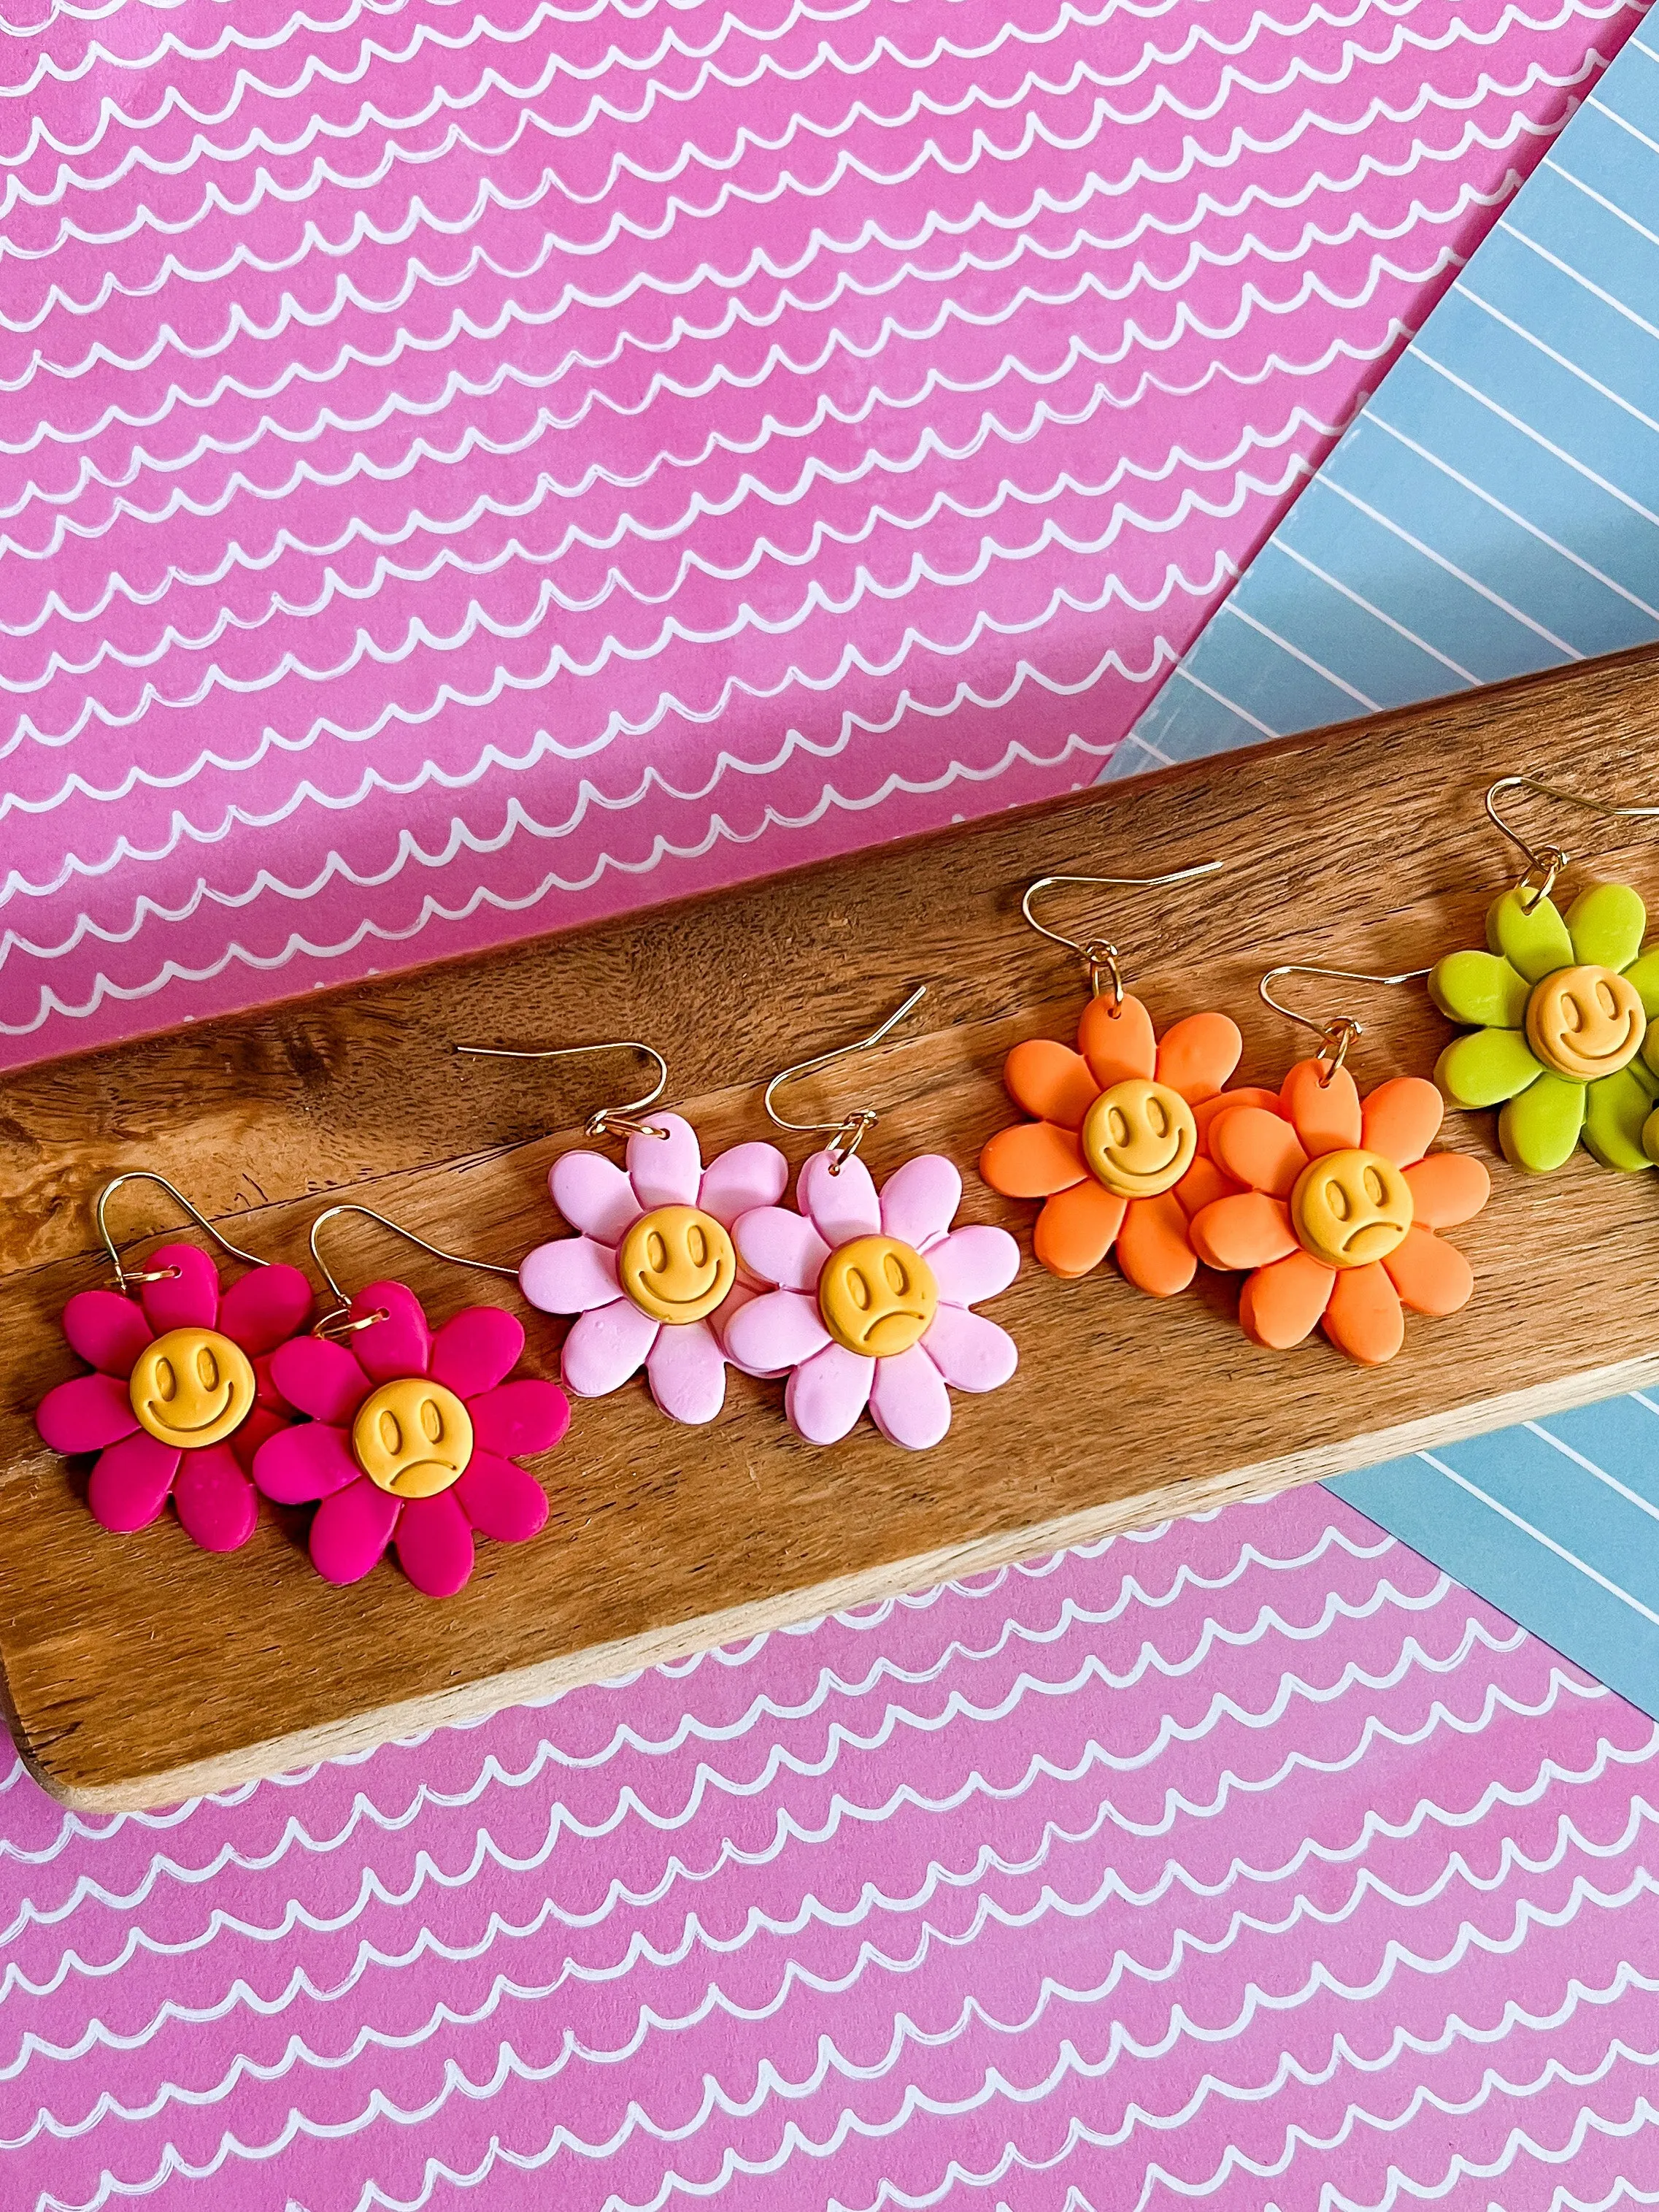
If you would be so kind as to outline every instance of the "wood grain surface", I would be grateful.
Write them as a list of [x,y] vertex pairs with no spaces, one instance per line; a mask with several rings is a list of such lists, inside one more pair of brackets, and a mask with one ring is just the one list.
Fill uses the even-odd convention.
[[[304,1553],[304,1514],[266,1510],[252,1544],[228,1559],[196,1552],[171,1516],[133,1537],[105,1534],[85,1508],[85,1479],[39,1443],[31,1408],[75,1366],[57,1324],[67,1296],[106,1277],[92,1250],[91,1199],[123,1167],[158,1168],[262,1253],[299,1260],[322,1194],[359,1198],[440,1242],[510,1262],[556,1230],[546,1170],[630,1067],[458,1060],[454,1040],[529,1045],[641,1035],[669,1057],[670,1094],[714,1148],[765,1131],[757,1085],[779,1065],[863,1031],[920,981],[930,990],[914,1019],[853,1076],[793,1094],[803,1109],[872,1100],[884,1111],[865,1153],[878,1179],[918,1149],[945,1150],[965,1169],[963,1219],[1005,1222],[1028,1248],[1035,1207],[996,1198],[972,1170],[985,1135],[1014,1117],[999,1083],[1003,1054],[1022,1036],[1072,1037],[1084,990],[1078,968],[1018,922],[1024,883],[1051,870],[1151,873],[1215,856],[1226,868],[1211,883],[1055,910],[1114,934],[1158,1025],[1212,1004],[1232,1011],[1247,1035],[1240,1079],[1276,1082],[1305,1041],[1256,1001],[1262,969],[1285,958],[1399,969],[1481,939],[1483,908],[1514,872],[1480,810],[1488,780],[1524,769],[1586,790],[1642,792],[1659,744],[1659,654],[1619,659],[1140,780],[692,902],[27,1072],[0,1083],[0,1658],[9,1722],[32,1770],[62,1798],[89,1808],[150,1805],[933,1580],[1337,1471],[1659,1378],[1659,1307],[1644,1291],[1659,1252],[1659,1177],[1611,1175],[1582,1155],[1553,1178],[1525,1179],[1493,1155],[1494,1116],[1449,1116],[1443,1140],[1493,1161],[1493,1203],[1455,1237],[1477,1268],[1475,1301],[1451,1321],[1408,1320],[1405,1351],[1383,1370],[1358,1370],[1318,1338],[1291,1354],[1255,1349],[1234,1324],[1235,1283],[1203,1276],[1193,1295],[1153,1302],[1106,1268],[1069,1285],[1027,1264],[991,1313],[1018,1339],[1020,1372],[991,1397],[957,1398],[945,1443],[913,1455],[861,1428],[832,1449],[805,1445],[783,1421],[781,1387],[732,1375],[722,1417],[697,1431],[661,1419],[640,1378],[607,1400],[578,1404],[566,1443],[537,1466],[552,1504],[543,1535],[518,1548],[483,1543],[470,1587],[442,1603],[420,1597],[389,1561],[349,1591],[322,1583]],[[514,1287],[442,1268],[352,1222],[332,1245],[348,1281],[398,1273],[440,1317],[483,1294],[526,1314],[532,1370],[556,1375],[562,1324],[524,1309]],[[1310,1011],[1357,1011],[1368,1026],[1351,1062],[1363,1090],[1399,1071],[1428,1072],[1449,1032],[1419,987],[1376,993],[1304,985]],[[1659,885],[1650,850],[1578,868],[1563,891],[1598,873]],[[163,1200],[124,1194],[125,1234],[173,1229]],[[1587,825],[1533,816],[1541,833],[1590,852]]]

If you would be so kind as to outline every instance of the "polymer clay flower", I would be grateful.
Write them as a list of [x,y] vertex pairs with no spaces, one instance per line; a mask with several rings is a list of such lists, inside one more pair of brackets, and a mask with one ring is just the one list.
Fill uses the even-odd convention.
[[270,1437],[254,1459],[253,1477],[264,1495],[283,1504],[319,1501],[309,1530],[310,1558],[325,1579],[343,1585],[362,1578],[392,1543],[408,1579],[428,1596],[447,1596],[463,1587],[473,1569],[475,1532],[507,1543],[526,1540],[544,1524],[549,1504],[539,1483],[514,1459],[548,1451],[562,1439],[569,1422],[569,1403],[557,1385],[538,1378],[508,1379],[524,1348],[524,1328],[513,1316],[489,1305],[461,1310],[434,1334],[416,1294],[395,1280],[370,1284],[350,1302],[349,1320],[362,1323],[344,1343],[309,1334],[279,1347],[271,1368],[284,1398],[311,1419]]
[[1324,1064],[1310,1058],[1291,1067],[1275,1107],[1239,1106],[1216,1115],[1208,1134],[1219,1170],[1242,1187],[1198,1211],[1191,1223],[1192,1243],[1206,1266],[1223,1270],[1252,1270],[1240,1296],[1239,1323],[1254,1342],[1284,1349],[1303,1341],[1318,1323],[1340,1350],[1364,1364],[1392,1358],[1403,1340],[1403,1306],[1425,1316],[1447,1316],[1464,1305],[1474,1288],[1469,1263],[1437,1233],[1474,1218],[1491,1194],[1486,1166],[1468,1155],[1428,1152],[1443,1119],[1444,1105],[1432,1083],[1409,1076],[1384,1082],[1364,1103],[1346,1069],[1322,1083]]
[[1177,1021],[1159,1042],[1144,1004],[1126,993],[1115,1006],[1105,994],[1091,999],[1079,1022],[1077,1052],[1048,1038],[1021,1042],[1008,1054],[1004,1071],[1006,1088],[1033,1121],[997,1132],[981,1150],[979,1171],[988,1185],[1007,1197],[1046,1200],[1033,1234],[1035,1255],[1052,1274],[1078,1278],[1095,1268],[1114,1248],[1127,1278],[1150,1295],[1169,1297],[1187,1288],[1197,1271],[1188,1226],[1191,1215],[1225,1188],[1207,1155],[1206,1125],[1224,1104],[1273,1099],[1272,1092],[1243,1091],[1220,1097],[1240,1058],[1243,1040],[1234,1022],[1214,1012]]
[[310,1321],[313,1289],[301,1271],[283,1264],[255,1267],[224,1291],[214,1261],[194,1245],[159,1246],[147,1261],[137,1299],[106,1288],[79,1292],[64,1307],[61,1323],[71,1348],[96,1371],[55,1387],[37,1409],[36,1426],[49,1447],[70,1455],[96,1452],[88,1502],[100,1526],[121,1534],[154,1522],[171,1496],[180,1523],[198,1547],[214,1553],[232,1551],[248,1540],[257,1521],[257,1496],[247,1471],[258,1448],[292,1416],[271,1379],[270,1353]]
[[785,1408],[790,1422],[808,1442],[826,1445],[848,1435],[867,1405],[877,1426],[891,1443],[917,1449],[937,1444],[951,1425],[949,1388],[987,1393],[1009,1380],[1018,1365],[1016,1346],[1006,1331],[969,1309],[1006,1288],[1018,1270],[1018,1248],[1006,1231],[990,1226],[950,1228],[963,1190],[958,1170],[941,1155],[919,1155],[894,1172],[878,1194],[868,1170],[854,1155],[832,1171],[833,1154],[825,1150],[806,1160],[797,1183],[798,1212],[769,1205],[740,1215],[732,1231],[739,1257],[757,1278],[776,1287],[744,1304],[726,1325],[726,1346],[733,1362],[755,1375],[788,1374]]
[[667,1137],[637,1132],[627,1142],[626,1172],[600,1153],[579,1150],[566,1153],[553,1164],[549,1182],[556,1207],[580,1234],[538,1245],[523,1261],[519,1277],[525,1297],[542,1311],[578,1316],[562,1349],[562,1374],[568,1389],[582,1398],[605,1395],[622,1386],[644,1364],[655,1403],[671,1419],[694,1425],[714,1419],[725,1400],[726,1355],[722,1347],[724,1324],[753,1291],[743,1283],[731,1229],[742,1212],[775,1203],[787,1185],[787,1164],[776,1146],[754,1141],[727,1149],[704,1168],[696,1134],[682,1116],[652,1109],[650,1119]]
[[1505,1157],[1520,1168],[1543,1174],[1563,1165],[1580,1142],[1602,1165],[1629,1172],[1651,1166],[1659,1152],[1644,1149],[1644,1131],[1659,1096],[1659,1060],[1651,1039],[1642,1054],[1650,1018],[1659,1012],[1659,951],[1641,953],[1646,910],[1630,886],[1606,883],[1581,892],[1564,918],[1551,900],[1516,886],[1492,902],[1486,920],[1490,951],[1458,951],[1442,957],[1431,972],[1428,988],[1439,1009],[1455,1022],[1478,1026],[1445,1048],[1436,1066],[1436,1079],[1451,1103],[1466,1110],[1501,1105],[1498,1135]]

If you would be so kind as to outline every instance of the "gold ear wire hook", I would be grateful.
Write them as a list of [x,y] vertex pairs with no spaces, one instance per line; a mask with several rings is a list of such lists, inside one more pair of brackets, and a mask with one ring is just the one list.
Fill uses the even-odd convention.
[[343,1202],[328,1207],[313,1218],[307,1237],[312,1255],[333,1298],[335,1305],[313,1325],[312,1334],[333,1340],[387,1318],[384,1310],[356,1319],[343,1319],[349,1312],[351,1301],[330,1267],[319,1245],[319,1232],[327,1222],[351,1213],[378,1224],[429,1255],[450,1264],[517,1279],[517,1268],[458,1255],[434,1245],[380,1212],[356,1202]]
[[232,1243],[168,1180],[155,1171],[132,1170],[117,1176],[100,1188],[94,1206],[97,1229],[111,1261],[117,1290],[125,1294],[131,1284],[176,1279],[179,1270],[174,1267],[131,1271],[124,1268],[107,1224],[107,1206],[115,1193],[129,1182],[143,1182],[153,1183],[167,1194],[186,1215],[226,1253],[254,1267],[267,1264]]
[[1561,871],[1570,864],[1571,856],[1565,848],[1552,845],[1536,850],[1504,820],[1498,805],[1498,794],[1519,790],[1565,804],[1609,820],[1659,818],[1659,806],[1617,805],[1569,792],[1525,775],[1511,775],[1497,779],[1486,791],[1485,804],[1487,815],[1498,831],[1526,857],[1527,866],[1515,888],[1524,892],[1535,872],[1541,881],[1529,901],[1523,901],[1523,910],[1529,912],[1549,894]]
[[778,1127],[797,1133],[834,1133],[830,1152],[830,1174],[836,1174],[844,1162],[854,1156],[879,1116],[870,1106],[856,1109],[838,1121],[803,1123],[786,1119],[775,1106],[775,1095],[784,1084],[809,1076],[854,1054],[877,1048],[926,994],[927,986],[918,986],[880,1025],[862,1039],[831,1049],[778,1073],[768,1082],[763,1093],[764,1110]]
[[618,1106],[601,1108],[588,1116],[583,1133],[595,1139],[614,1132],[647,1135],[666,1141],[671,1133],[664,1127],[640,1121],[636,1116],[659,1099],[667,1085],[668,1070],[665,1060],[654,1048],[638,1040],[616,1040],[566,1048],[529,1049],[479,1047],[459,1042],[451,1048],[458,1054],[537,1060],[552,1060],[609,1051],[628,1050],[641,1054],[657,1063],[658,1080],[645,1095]]
[[1390,974],[1343,969],[1318,964],[1293,963],[1278,965],[1263,975],[1258,986],[1260,998],[1274,1012],[1317,1035],[1322,1039],[1318,1058],[1326,1063],[1326,1071],[1319,1079],[1321,1088],[1328,1088],[1343,1066],[1351,1047],[1364,1033],[1364,1024],[1356,1017],[1342,1014],[1323,1024],[1301,1013],[1276,998],[1269,987],[1282,976],[1310,975],[1335,980],[1393,987],[1423,978],[1431,971],[1426,968]]
[[1065,935],[1039,921],[1031,910],[1033,899],[1053,887],[1079,884],[1130,889],[1167,887],[1218,873],[1224,864],[1218,860],[1159,875],[1127,878],[1106,875],[1055,874],[1039,877],[1028,885],[1021,901],[1021,916],[1041,936],[1080,956],[1087,968],[1091,997],[1101,994],[1103,973],[1109,981],[1113,1013],[1120,1007],[1124,994],[1120,951],[1111,940],[1095,936],[1082,941]]

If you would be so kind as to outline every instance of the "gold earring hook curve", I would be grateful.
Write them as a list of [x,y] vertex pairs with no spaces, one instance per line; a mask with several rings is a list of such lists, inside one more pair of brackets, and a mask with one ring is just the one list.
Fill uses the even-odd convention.
[[837,1174],[842,1163],[854,1156],[878,1118],[876,1109],[866,1106],[854,1109],[837,1121],[802,1123],[784,1117],[775,1104],[775,1093],[784,1084],[805,1078],[855,1054],[878,1047],[926,995],[927,985],[919,985],[877,1028],[863,1038],[831,1049],[776,1073],[765,1086],[763,1103],[768,1116],[778,1127],[797,1133],[835,1133],[830,1147],[830,1173]]
[[667,1129],[635,1118],[661,1098],[668,1082],[668,1066],[664,1056],[653,1047],[638,1040],[615,1040],[565,1048],[522,1049],[458,1043],[451,1048],[457,1054],[535,1060],[552,1060],[616,1050],[634,1051],[656,1062],[658,1079],[647,1093],[618,1106],[597,1109],[584,1124],[584,1134],[595,1139],[616,1132],[643,1134],[666,1140],[671,1133]]
[[356,1319],[345,1319],[352,1302],[328,1265],[319,1243],[319,1232],[327,1222],[351,1213],[378,1224],[428,1255],[449,1264],[518,1279],[516,1268],[462,1255],[439,1248],[380,1212],[356,1202],[343,1202],[328,1207],[313,1218],[307,1237],[312,1255],[334,1300],[334,1306],[313,1325],[312,1334],[333,1340],[386,1318],[385,1311]]
[[116,1288],[125,1295],[130,1284],[174,1279],[179,1272],[176,1268],[125,1270],[107,1224],[107,1206],[112,1197],[125,1185],[137,1182],[149,1182],[166,1192],[189,1218],[226,1253],[254,1267],[268,1264],[230,1241],[167,1179],[154,1170],[130,1170],[116,1176],[100,1188],[95,1204],[96,1226],[112,1264]]
[[1124,990],[1119,948],[1111,940],[1097,936],[1081,940],[1068,937],[1038,921],[1032,910],[1033,900],[1053,887],[1073,885],[1137,889],[1165,887],[1202,878],[1219,872],[1224,864],[1218,859],[1158,875],[1139,877],[1062,873],[1041,876],[1028,885],[1021,899],[1021,916],[1037,934],[1077,954],[1087,966],[1091,996],[1101,995],[1103,974],[1107,978],[1114,1012],[1121,1004]]
[[1536,850],[1504,820],[1497,805],[1499,795],[1519,790],[1562,803],[1609,820],[1644,819],[1659,817],[1659,806],[1617,805],[1561,789],[1525,775],[1516,774],[1498,778],[1487,788],[1485,803],[1487,816],[1499,832],[1524,855],[1528,865],[1516,888],[1524,890],[1535,872],[1541,880],[1524,910],[1530,912],[1552,890],[1560,872],[1570,864],[1571,856],[1565,849],[1553,844]]
[[1305,975],[1395,988],[1425,977],[1431,971],[1427,968],[1395,973],[1348,970],[1315,963],[1290,963],[1273,967],[1261,978],[1257,989],[1262,1000],[1280,1016],[1310,1030],[1322,1039],[1318,1058],[1326,1063],[1326,1070],[1320,1079],[1321,1088],[1327,1088],[1343,1066],[1351,1047],[1365,1031],[1359,1018],[1344,1014],[1322,1023],[1296,1011],[1274,995],[1270,987],[1282,976]]

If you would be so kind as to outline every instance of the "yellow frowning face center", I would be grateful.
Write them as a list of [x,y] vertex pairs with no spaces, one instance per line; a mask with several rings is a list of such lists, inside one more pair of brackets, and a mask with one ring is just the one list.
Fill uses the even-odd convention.
[[130,1381],[130,1404],[143,1429],[165,1444],[188,1450],[222,1442],[240,1426],[254,1402],[256,1382],[252,1364],[240,1346],[218,1332],[198,1327],[185,1327],[168,1332],[146,1346],[134,1366]]
[[921,1255],[907,1243],[880,1235],[859,1237],[833,1252],[822,1270],[817,1290],[822,1320],[836,1342],[855,1353],[875,1358],[893,1357],[917,1344],[933,1321],[939,1301],[934,1274]]
[[1414,1209],[1411,1191],[1399,1166],[1377,1152],[1355,1148],[1327,1153],[1314,1159],[1297,1178],[1291,1199],[1291,1218],[1302,1245],[1313,1257],[1336,1269],[1358,1267],[1385,1259],[1399,1247],[1412,1226]]
[[1155,1196],[1174,1187],[1192,1164],[1199,1142],[1195,1117],[1187,1101],[1170,1087],[1146,1079],[1129,1079],[1112,1085],[1092,1103],[1081,1129],[1081,1145],[1085,1163],[1097,1180],[1112,1194],[1128,1199]]
[[380,1488],[404,1498],[432,1497],[451,1486],[466,1468],[473,1452],[474,1430],[466,1407],[453,1392],[422,1376],[405,1376],[380,1385],[362,1404],[353,1424],[352,1452],[366,1474]]
[[1642,1046],[1647,1021],[1638,993],[1625,977],[1607,966],[1584,965],[1559,969],[1543,978],[1530,992],[1524,1024],[1528,1042],[1536,1058],[1550,1071],[1571,1081],[1589,1082],[1625,1067]]
[[715,1218],[701,1209],[685,1205],[669,1205],[645,1213],[626,1233],[617,1255],[618,1276],[626,1296],[651,1318],[665,1324],[684,1323],[702,1319],[723,1301],[736,1280],[737,1256],[728,1231]]

